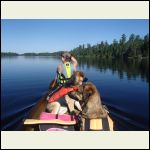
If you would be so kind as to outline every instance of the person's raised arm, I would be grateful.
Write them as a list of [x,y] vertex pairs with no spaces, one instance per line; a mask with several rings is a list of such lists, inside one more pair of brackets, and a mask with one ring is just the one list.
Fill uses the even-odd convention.
[[75,57],[71,56],[71,60],[74,66],[75,70],[76,71],[77,71],[78,63]]

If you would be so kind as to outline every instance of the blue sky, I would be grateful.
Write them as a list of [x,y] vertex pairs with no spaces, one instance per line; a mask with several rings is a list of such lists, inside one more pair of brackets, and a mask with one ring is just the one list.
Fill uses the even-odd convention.
[[99,20],[91,19],[73,19],[69,20],[65,19],[48,19],[50,20],[44,19],[15,19],[10,20],[8,19],[1,19],[1,44],[2,42],[1,51],[8,51],[20,53],[29,52],[52,52],[64,50],[70,50],[76,47],[80,44],[85,44],[90,43],[91,45],[99,43],[102,41],[106,41],[110,43],[115,39],[119,40],[122,34],[125,33],[128,39],[130,34],[134,33],[139,35],[142,37],[148,33],[149,33],[149,20],[139,19],[138,20],[134,19],[129,20],[127,19],[98,19]]

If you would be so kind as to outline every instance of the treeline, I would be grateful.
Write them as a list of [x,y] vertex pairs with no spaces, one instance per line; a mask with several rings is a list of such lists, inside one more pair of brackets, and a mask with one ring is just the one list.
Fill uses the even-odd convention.
[[[102,41],[99,43],[95,45],[87,44],[80,45],[70,51],[72,54],[78,57],[79,56],[88,56],[92,57],[92,56],[96,57],[109,58],[142,58],[149,57],[149,34],[145,35],[142,39],[139,35],[131,34],[128,40],[125,34],[123,34],[119,40],[114,39],[112,43],[110,44],[106,41]],[[49,53],[48,52],[36,53],[28,53],[20,54],[9,52],[7,53],[1,52],[1,56],[20,56],[18,55],[25,56],[61,56],[59,55],[63,52],[61,51],[57,52]]]
[[47,53],[49,52],[36,53],[26,53],[20,55],[24,56],[60,56],[61,52],[60,50],[59,52]]
[[30,53],[27,53],[19,54],[11,52],[1,52],[1,56],[61,56],[59,55],[63,52],[61,51],[57,52],[49,53],[48,52],[38,53],[32,53],[34,52]]
[[20,55],[22,56],[50,56],[50,53],[46,53],[48,52],[44,53],[26,53]]
[[11,52],[1,52],[1,56],[18,56],[19,54]]
[[132,57],[133,58],[137,58],[148,57],[149,55],[149,34],[145,35],[144,38],[141,38],[139,35],[131,34],[128,40],[125,34],[123,34],[118,42],[115,38],[111,44],[108,44],[108,42],[100,41],[102,42],[92,46],[90,44],[84,45],[86,44],[80,45],[78,47],[71,50],[71,53],[75,55],[76,56],[94,56],[106,58],[112,57],[115,58],[119,58],[123,57],[128,58]]

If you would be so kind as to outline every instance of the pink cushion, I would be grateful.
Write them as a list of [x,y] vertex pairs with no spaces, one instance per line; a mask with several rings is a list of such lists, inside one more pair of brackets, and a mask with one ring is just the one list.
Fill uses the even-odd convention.
[[[55,114],[44,112],[43,111],[40,115],[40,120],[51,120],[56,119],[56,114]],[[76,119],[76,116],[66,115],[68,114],[61,114],[63,115],[58,114],[58,118],[57,119],[65,121],[72,121]]]

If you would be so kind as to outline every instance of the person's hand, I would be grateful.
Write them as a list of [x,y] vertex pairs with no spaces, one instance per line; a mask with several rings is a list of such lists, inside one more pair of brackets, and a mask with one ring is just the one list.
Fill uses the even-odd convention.
[[71,56],[71,60],[75,68],[76,71],[77,69],[78,63],[75,57]]
[[77,101],[75,101],[74,105],[75,103],[75,105],[78,109],[78,110],[82,111],[82,109],[80,103]]

